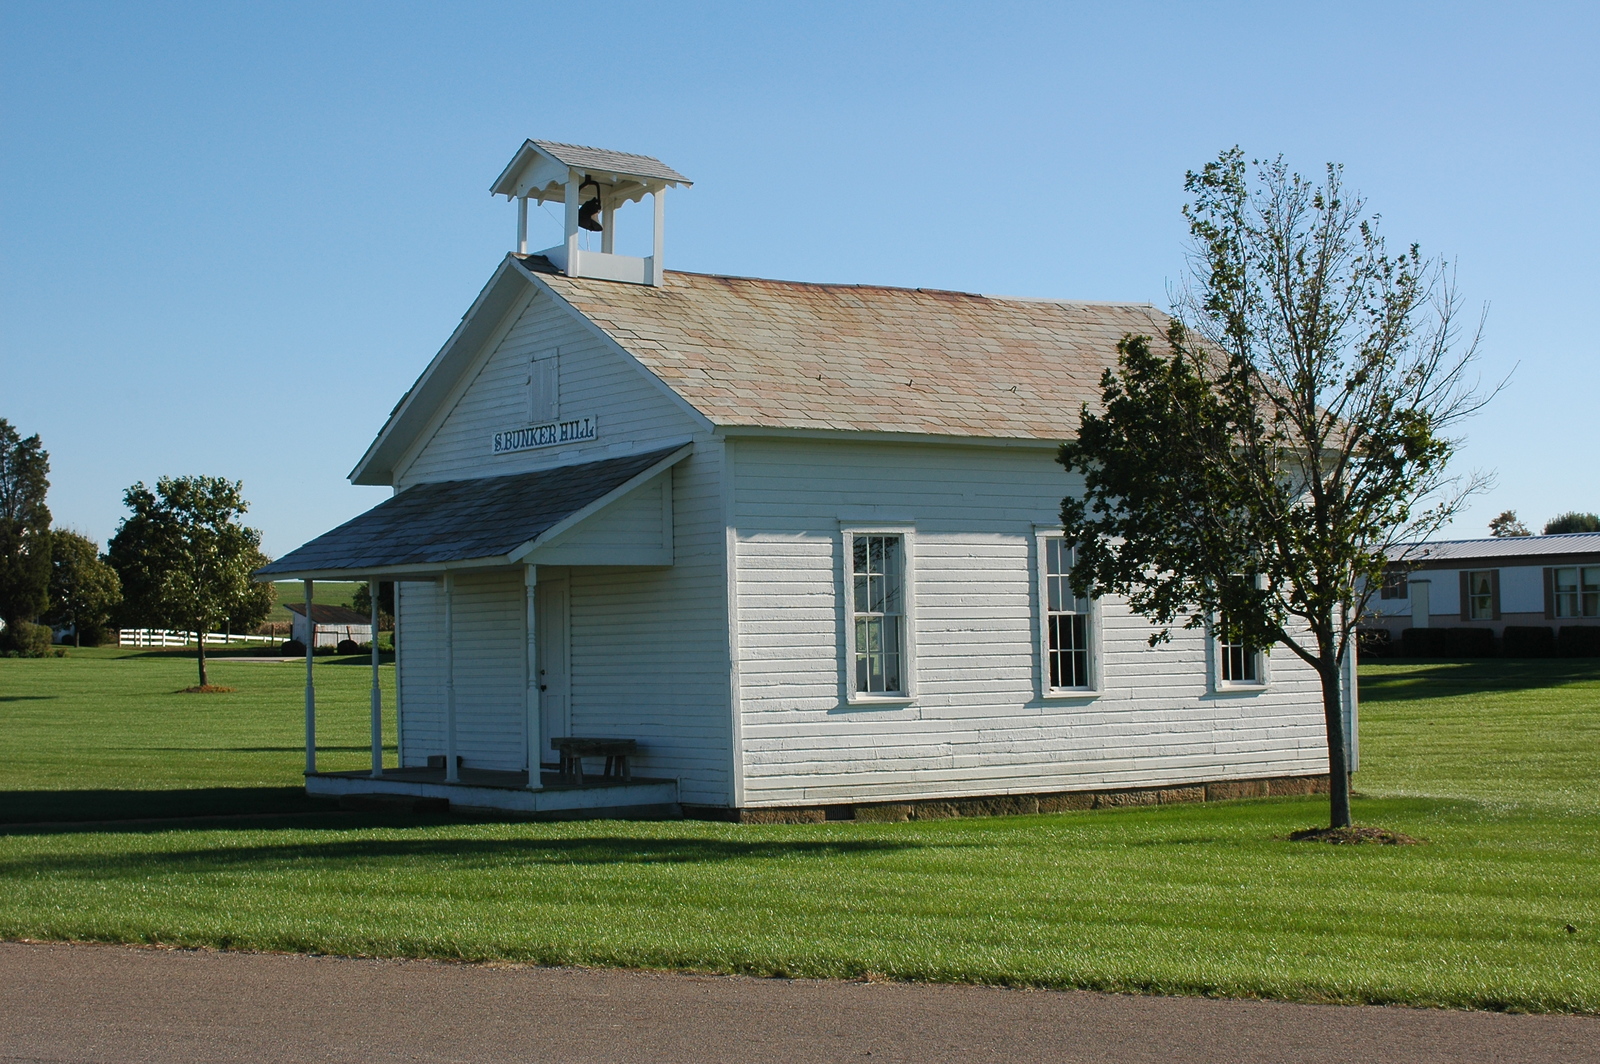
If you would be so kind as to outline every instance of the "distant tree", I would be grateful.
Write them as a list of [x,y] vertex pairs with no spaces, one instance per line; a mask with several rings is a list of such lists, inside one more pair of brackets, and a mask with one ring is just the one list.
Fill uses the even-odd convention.
[[[229,631],[247,633],[257,629],[272,611],[277,601],[276,585],[270,581],[264,582],[252,581],[238,608],[228,619]],[[252,572],[270,563],[271,558],[256,549],[248,560],[248,570]]]
[[124,584],[124,615],[141,617],[146,623],[195,631],[197,637],[197,660],[200,686],[208,686],[203,634],[254,612],[251,596],[262,596],[249,577],[262,558],[259,531],[239,524],[237,519],[249,509],[240,484],[220,477],[161,477],[153,493],[141,482],[127,489],[124,497],[130,511],[110,543],[108,557]]
[[[379,581],[379,592],[380,627],[392,627],[395,610],[394,585],[393,581]],[[367,583],[361,582],[356,587],[352,595],[351,609],[370,617],[371,605],[370,591]]]
[[1288,172],[1281,160],[1262,164],[1252,187],[1242,154],[1235,148],[1187,179],[1192,283],[1180,295],[1164,346],[1132,334],[1121,341],[1117,366],[1102,376],[1102,411],[1084,407],[1077,438],[1061,447],[1061,464],[1083,476],[1084,494],[1062,501],[1064,535],[1078,547],[1070,578],[1076,595],[1125,595],[1132,609],[1162,626],[1151,642],[1167,639],[1174,621],[1214,634],[1263,650],[1280,643],[1315,669],[1320,679],[1329,759],[1331,827],[1350,826],[1347,752],[1341,680],[1357,618],[1381,582],[1392,548],[1435,532],[1483,481],[1450,477],[1445,466],[1458,445],[1448,431],[1484,401],[1462,382],[1476,339],[1462,353],[1456,346],[1458,303],[1443,263],[1424,261],[1415,247],[1391,257],[1359,198],[1347,195],[1333,164],[1320,185]]
[[1600,515],[1575,511],[1561,514],[1554,518],[1545,525],[1543,532],[1548,534],[1600,532]]
[[51,515],[46,505],[49,459],[37,434],[24,439],[10,422],[0,417],[0,619],[6,624],[0,640],[21,650],[24,624],[29,624],[48,608],[48,594],[51,569],[50,534]]
[[1517,517],[1514,510],[1506,510],[1488,522],[1488,529],[1492,537],[1501,538],[1531,536],[1531,532]]
[[121,585],[116,571],[99,556],[97,544],[86,536],[67,530],[55,530],[52,534],[52,569],[49,588],[49,609],[44,618],[52,625],[73,627],[75,645],[81,646],[85,632],[90,635],[90,645],[97,644],[112,612],[121,601]]

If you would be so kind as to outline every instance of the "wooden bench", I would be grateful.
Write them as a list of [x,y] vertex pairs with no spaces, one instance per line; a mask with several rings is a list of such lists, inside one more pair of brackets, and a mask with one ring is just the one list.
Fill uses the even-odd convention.
[[583,781],[582,758],[605,756],[604,777],[620,776],[622,780],[631,780],[631,768],[629,759],[637,754],[637,741],[629,739],[563,737],[551,739],[551,744],[560,754],[559,772],[562,779],[581,785]]

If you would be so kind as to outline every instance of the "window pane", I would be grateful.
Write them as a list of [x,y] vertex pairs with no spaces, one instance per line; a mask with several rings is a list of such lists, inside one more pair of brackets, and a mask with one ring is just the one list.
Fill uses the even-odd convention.
[[1045,655],[1046,682],[1051,690],[1090,687],[1088,641],[1088,602],[1072,595],[1069,576],[1073,558],[1073,550],[1061,537],[1045,539],[1043,554],[1045,569],[1044,591],[1046,648]]
[[1555,612],[1557,617],[1574,617],[1582,615],[1578,588],[1579,582],[1579,569],[1575,568],[1558,568],[1553,571],[1553,580],[1555,595]]
[[855,690],[866,694],[898,693],[902,691],[903,583],[901,539],[898,535],[865,535],[853,536],[852,557],[852,597],[854,609],[855,657]]

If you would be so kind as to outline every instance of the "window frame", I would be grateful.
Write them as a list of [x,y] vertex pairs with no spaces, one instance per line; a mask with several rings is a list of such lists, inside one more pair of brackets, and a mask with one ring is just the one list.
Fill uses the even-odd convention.
[[[1600,565],[1579,564],[1556,566],[1550,567],[1551,577],[1552,610],[1551,617],[1558,620],[1580,620],[1600,617],[1600,601],[1596,602],[1595,612],[1587,612],[1585,599],[1597,593],[1586,591],[1587,587],[1600,586]],[[1559,582],[1559,574],[1564,571],[1573,571],[1575,581],[1570,590],[1563,590]],[[1562,613],[1563,598],[1568,598],[1576,608],[1576,612]],[[1586,583],[1586,574],[1595,573],[1596,584]]]
[[[1463,623],[1501,621],[1500,588],[1500,573],[1498,568],[1472,570],[1459,570],[1458,592],[1461,599],[1459,617]],[[1488,586],[1487,593],[1480,595],[1473,591],[1473,579],[1477,576],[1485,577]],[[1486,599],[1486,613],[1482,617],[1475,613],[1475,600]]]
[[1382,576],[1379,596],[1380,600],[1409,601],[1410,572],[1403,569],[1386,569]]
[[[839,567],[839,614],[842,637],[841,680],[846,704],[855,706],[903,707],[915,701],[917,691],[916,668],[915,575],[915,538],[913,525],[890,522],[842,523],[840,533],[841,556]],[[858,691],[856,683],[856,621],[854,575],[854,549],[857,536],[894,536],[900,538],[901,590],[902,596],[901,653],[902,691],[876,693]]]
[[[1086,632],[1085,642],[1087,685],[1079,687],[1052,687],[1050,683],[1050,642],[1049,547],[1051,541],[1062,542],[1065,537],[1060,529],[1036,529],[1034,562],[1036,599],[1038,604],[1037,674],[1038,686],[1042,699],[1056,701],[1099,697],[1103,692],[1101,621],[1100,600],[1091,597],[1084,612]],[[1070,552],[1075,564],[1075,549],[1064,548]],[[1066,616],[1069,611],[1056,611]]]
[[1207,623],[1209,670],[1212,692],[1217,693],[1251,693],[1265,691],[1271,687],[1270,648],[1256,648],[1252,655],[1257,679],[1253,680],[1232,680],[1224,678],[1224,657],[1228,652],[1227,648],[1236,644],[1225,643],[1223,635],[1223,617],[1219,614],[1213,614]]

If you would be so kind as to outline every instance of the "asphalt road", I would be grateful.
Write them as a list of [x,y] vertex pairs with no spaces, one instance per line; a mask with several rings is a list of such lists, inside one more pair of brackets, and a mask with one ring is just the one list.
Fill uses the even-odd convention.
[[54,944],[0,943],[0,1061],[187,1062],[413,1061],[424,1062],[831,1062],[843,1061],[1150,1062],[1505,1062],[1600,1062],[1600,1019],[956,987],[712,977],[602,970],[551,969]]

